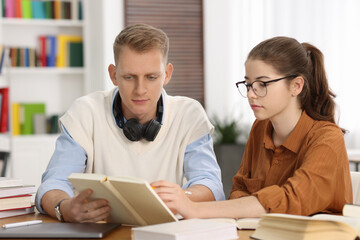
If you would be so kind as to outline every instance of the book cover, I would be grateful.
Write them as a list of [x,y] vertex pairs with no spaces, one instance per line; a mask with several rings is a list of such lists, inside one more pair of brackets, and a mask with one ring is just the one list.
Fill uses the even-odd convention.
[[173,240],[197,240],[201,239],[212,240],[223,240],[238,239],[237,230],[235,226],[230,223],[220,222],[209,219],[189,219],[187,220],[182,220],[177,222],[173,222],[153,225],[149,226],[138,227],[132,228],[132,235],[134,240],[146,240],[150,239]]
[[83,43],[81,42],[70,42],[68,43],[69,55],[69,66],[72,67],[83,67]]
[[31,0],[22,0],[22,17],[26,19],[31,19],[32,17]]
[[45,103],[21,103],[20,106],[20,118],[21,134],[25,135],[34,134],[34,123],[33,118],[34,114],[45,114]]
[[170,211],[160,198],[146,181],[140,179],[127,177],[110,177],[100,174],[72,173],[68,179],[79,192],[89,188],[93,189],[94,192],[91,198],[98,199],[107,199],[111,208],[111,220],[109,221],[129,225],[139,225],[141,226],[169,222],[178,221],[174,214]]
[[57,36],[57,49],[58,53],[57,62],[57,67],[66,67],[70,65],[67,62],[69,51],[67,46],[68,44],[68,42],[82,42],[82,36],[66,35],[61,34]]
[[34,206],[30,206],[32,207],[29,207],[17,209],[4,210],[0,211],[0,219],[3,218],[11,217],[16,216],[28,214],[30,214],[36,212],[34,211],[35,207]]

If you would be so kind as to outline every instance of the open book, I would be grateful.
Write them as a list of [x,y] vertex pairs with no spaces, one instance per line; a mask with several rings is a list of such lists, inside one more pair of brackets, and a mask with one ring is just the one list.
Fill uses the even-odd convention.
[[257,227],[260,220],[260,218],[242,218],[238,219],[226,218],[211,218],[211,220],[219,221],[222,222],[226,222],[231,223],[237,227],[237,229],[242,230],[255,230]]
[[127,225],[138,225],[142,226],[162,223],[175,221],[179,221],[164,203],[152,188],[145,180],[127,177],[110,177],[100,174],[72,173],[68,179],[79,192],[88,188],[92,189],[94,192],[91,199],[107,199],[111,208],[111,217],[110,221]]
[[251,237],[255,239],[268,240],[286,240],[290,239],[295,240],[316,240],[320,239],[335,240],[353,240],[358,236],[360,236],[360,218],[345,216],[325,214],[317,214],[311,217],[286,214],[265,214],[259,222],[259,225]]

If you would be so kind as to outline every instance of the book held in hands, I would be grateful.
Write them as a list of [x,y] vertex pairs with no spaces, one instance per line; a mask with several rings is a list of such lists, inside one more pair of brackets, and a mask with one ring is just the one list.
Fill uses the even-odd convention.
[[68,178],[78,192],[82,191],[89,188],[93,190],[92,199],[105,199],[108,201],[111,208],[111,217],[110,222],[120,223],[127,225],[138,225],[142,226],[170,222],[179,221],[175,216],[146,181],[141,179],[128,177],[110,177],[100,174],[76,173],[72,173]]

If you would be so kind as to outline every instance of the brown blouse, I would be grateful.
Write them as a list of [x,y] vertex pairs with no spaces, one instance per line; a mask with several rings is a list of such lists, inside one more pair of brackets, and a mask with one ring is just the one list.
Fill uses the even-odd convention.
[[269,120],[255,121],[252,127],[240,168],[233,179],[233,187],[230,194],[230,199],[251,195],[256,196],[267,212],[278,213],[285,213],[303,215],[310,215],[320,212],[341,213],[344,203],[352,203],[352,189],[348,158],[343,135],[339,127],[332,123],[325,121],[316,121],[309,117],[304,111],[296,126],[284,143],[275,148],[272,138],[273,127]]

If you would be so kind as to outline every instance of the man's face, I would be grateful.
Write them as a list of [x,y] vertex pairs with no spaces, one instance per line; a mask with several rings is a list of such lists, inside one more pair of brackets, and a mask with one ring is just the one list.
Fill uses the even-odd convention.
[[140,53],[133,50],[126,46],[123,46],[120,53],[117,66],[111,65],[109,67],[109,73],[114,85],[118,87],[122,102],[122,110],[126,119],[135,118],[137,119],[143,124],[147,123],[151,119],[156,118],[156,113],[157,103],[161,95],[161,90],[170,80],[172,72],[172,64],[165,65],[163,61],[163,56],[160,50],[156,49],[151,50],[144,53]]

